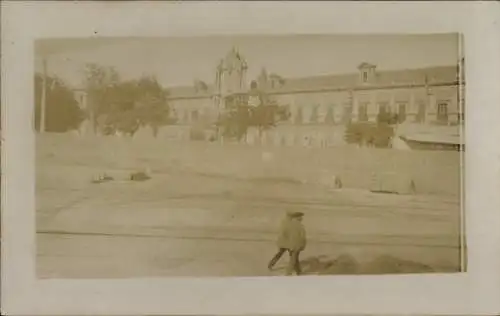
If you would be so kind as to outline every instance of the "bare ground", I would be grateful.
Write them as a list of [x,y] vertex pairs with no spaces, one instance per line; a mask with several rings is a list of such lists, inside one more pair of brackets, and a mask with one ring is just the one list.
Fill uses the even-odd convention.
[[[306,214],[305,223],[308,233],[308,247],[301,257],[306,274],[335,274],[437,272],[457,272],[460,267],[460,240],[459,199],[454,195],[432,194],[404,195],[374,194],[362,189],[346,189],[331,191],[319,185],[269,177],[249,178],[202,172],[170,163],[169,167],[153,166],[152,180],[142,182],[127,182],[128,166],[109,166],[92,159],[81,159],[66,147],[62,150],[54,148],[38,150],[37,181],[37,269],[39,277],[86,278],[110,278],[173,276],[257,276],[282,275],[288,258],[283,258],[275,271],[267,271],[267,262],[274,253],[277,227],[286,210],[301,210]],[[92,175],[105,170],[114,177],[115,181],[99,184],[90,184]],[[192,150],[191,157],[209,165],[210,161],[204,153],[186,144],[184,152]],[[73,151],[79,151],[78,146],[73,146]]]

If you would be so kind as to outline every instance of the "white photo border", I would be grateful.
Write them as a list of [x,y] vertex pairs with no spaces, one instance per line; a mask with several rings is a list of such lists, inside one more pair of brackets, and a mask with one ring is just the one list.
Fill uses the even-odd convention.
[[[291,314],[302,315],[343,313],[370,314],[468,314],[491,313],[499,310],[500,284],[500,171],[499,166],[500,154],[498,121],[500,117],[500,34],[500,6],[493,2],[300,2],[187,2],[183,3],[139,2],[86,2],[13,1],[2,3],[2,213],[2,311],[9,315],[122,315],[185,314],[238,315]],[[433,275],[349,276],[282,278],[219,278],[88,280],[37,280],[35,273],[35,218],[34,214],[35,144],[32,123],[33,103],[34,39],[52,37],[139,36],[194,36],[232,34],[299,34],[398,33],[460,33],[464,35],[466,67],[466,130],[465,213],[468,254],[468,273]]]

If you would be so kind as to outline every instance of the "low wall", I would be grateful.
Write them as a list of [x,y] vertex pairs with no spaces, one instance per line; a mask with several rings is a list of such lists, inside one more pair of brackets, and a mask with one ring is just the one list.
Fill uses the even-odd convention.
[[45,134],[37,136],[37,159],[38,164],[93,166],[104,170],[118,168],[143,168],[148,167],[155,172],[166,172],[179,169],[208,174],[238,177],[272,177],[315,182],[326,174],[336,175],[341,178],[344,187],[369,189],[374,174],[397,179],[413,179],[418,193],[427,194],[441,194],[458,196],[460,191],[460,152],[424,151],[410,151],[342,146],[327,148],[314,148],[263,146],[250,146],[242,144],[225,144],[205,142],[170,142],[159,139],[134,139],[115,137],[81,137],[65,134]]
[[[254,128],[250,128],[247,136],[247,144],[251,145],[263,142],[266,144],[278,146],[296,146],[319,147],[328,147],[341,145],[345,144],[343,137],[344,137],[345,126],[326,126],[304,125],[300,126],[290,125],[281,125],[263,133],[262,141],[258,141],[258,131]],[[179,141],[184,141],[189,140],[191,126],[187,125],[172,125],[161,127],[156,138],[157,140]],[[152,137],[152,131],[147,127],[137,132],[134,138],[147,140]]]

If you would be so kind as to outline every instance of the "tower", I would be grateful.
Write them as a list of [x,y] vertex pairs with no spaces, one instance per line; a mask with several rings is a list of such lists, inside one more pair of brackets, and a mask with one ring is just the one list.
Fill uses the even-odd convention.
[[247,88],[246,85],[247,63],[246,61],[234,46],[219,63],[216,70],[216,78],[215,82],[216,92],[216,105],[220,110],[224,108],[224,101],[226,97],[235,94],[245,92]]

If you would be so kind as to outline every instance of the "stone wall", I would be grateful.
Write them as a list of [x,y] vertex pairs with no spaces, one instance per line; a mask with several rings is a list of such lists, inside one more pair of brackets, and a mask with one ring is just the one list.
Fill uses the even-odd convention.
[[424,151],[414,151],[366,148],[358,148],[347,146],[324,148],[313,147],[306,149],[296,146],[250,146],[243,144],[232,144],[224,145],[214,142],[167,142],[149,137],[145,139],[126,139],[118,137],[78,137],[67,134],[46,134],[37,136],[37,161],[54,160],[62,165],[85,164],[98,166],[102,170],[117,168],[128,168],[132,169],[146,166],[155,172],[165,172],[176,169],[216,176],[218,175],[241,178],[261,178],[266,177],[286,179],[303,182],[318,182],[326,174],[339,176],[345,188],[370,189],[374,173],[382,178],[397,182],[402,179],[413,179],[419,194],[433,194],[459,196],[460,188],[461,164],[459,152]]

